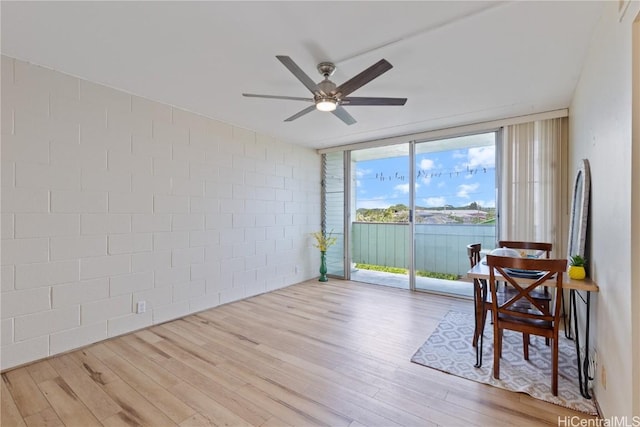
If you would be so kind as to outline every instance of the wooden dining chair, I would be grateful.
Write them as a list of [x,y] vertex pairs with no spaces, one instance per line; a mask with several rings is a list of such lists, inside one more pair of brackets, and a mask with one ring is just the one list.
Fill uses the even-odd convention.
[[509,248],[518,250],[523,251],[533,251],[544,252],[545,257],[550,259],[550,255],[553,246],[552,243],[539,242],[519,241],[500,240],[498,243],[498,247],[503,248]]
[[[487,255],[487,261],[490,271],[489,285],[492,296],[492,310],[494,326],[494,353],[493,376],[498,380],[500,376],[500,363],[503,333],[505,329],[521,332],[523,336],[523,349],[525,361],[529,359],[529,335],[537,335],[551,340],[552,378],[551,390],[555,397],[558,392],[558,341],[560,326],[560,300],[558,296],[562,294],[563,275],[567,267],[567,259],[554,259],[516,258]],[[555,282],[552,290],[554,305],[553,310],[547,311],[532,294],[537,287],[548,283],[549,279]],[[496,273],[499,273],[506,282],[517,291],[516,295],[501,301],[497,297]],[[534,277],[533,273],[525,274],[512,270],[514,269],[540,273]],[[518,277],[524,275],[528,278]]]
[[[472,343],[473,348],[477,346],[478,340],[483,333],[486,321],[487,312],[491,310],[492,304],[490,296],[488,292],[487,286],[484,280],[474,279],[475,328]],[[471,269],[481,261],[481,252],[482,248],[480,243],[476,243],[467,245],[467,253],[470,263]],[[505,296],[505,292],[510,295],[516,292],[511,288],[503,287],[503,291],[499,293],[498,297],[502,300]],[[478,364],[482,363],[479,359]]]
[[[537,255],[544,255],[545,258],[549,259],[553,244],[544,242],[518,241],[500,240],[498,244],[500,248],[511,248],[522,252],[525,251],[536,251],[535,256],[537,258],[541,258]],[[542,287],[544,288],[535,291],[535,298],[541,302],[548,312],[551,298],[547,287]],[[549,345],[549,340],[545,339],[546,345]],[[526,253],[522,254],[526,256]]]

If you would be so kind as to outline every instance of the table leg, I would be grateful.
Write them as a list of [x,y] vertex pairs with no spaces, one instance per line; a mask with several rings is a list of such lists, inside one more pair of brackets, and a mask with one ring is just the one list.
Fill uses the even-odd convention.
[[561,294],[562,314],[563,323],[564,327],[564,333],[566,338],[572,340],[573,340],[570,329],[569,324],[570,326],[571,312],[570,314],[569,312],[567,316],[566,305],[564,290]]
[[583,371],[584,377],[583,390],[582,395],[586,398],[590,400],[591,396],[588,389],[589,373],[589,346],[590,324],[590,292],[586,292],[586,312],[585,335],[585,355],[583,363]]
[[573,313],[574,338],[575,342],[577,363],[578,365],[578,375],[580,391],[582,396],[587,399],[592,399],[588,389],[589,375],[589,350],[588,350],[590,327],[590,292],[586,292],[586,311],[585,334],[585,353],[584,360],[581,360],[579,338],[579,330],[576,297],[576,290],[572,289],[571,288],[570,293],[571,306]]
[[474,280],[474,335],[472,341],[472,345],[477,348],[477,340],[479,336],[478,334],[480,321],[479,322],[480,311],[479,304],[481,291],[477,285],[476,280]]
[[476,317],[476,327],[479,328],[479,334],[478,339],[479,341],[476,345],[476,363],[473,367],[479,368],[482,366],[483,340],[483,336],[485,321],[484,305],[486,301],[487,295],[487,280],[480,280],[482,287],[480,291],[480,298],[479,303],[475,304],[477,310],[479,311],[480,315]]

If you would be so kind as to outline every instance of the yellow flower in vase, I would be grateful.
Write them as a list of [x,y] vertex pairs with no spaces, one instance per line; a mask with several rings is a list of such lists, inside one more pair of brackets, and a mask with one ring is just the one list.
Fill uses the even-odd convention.
[[333,230],[327,234],[321,231],[316,232],[312,234],[316,241],[314,247],[318,248],[322,252],[326,252],[329,247],[336,243],[337,238],[332,236]]
[[320,276],[318,280],[321,282],[327,282],[328,280],[327,276],[326,253],[327,249],[331,246],[337,242],[337,238],[332,236],[333,229],[328,235],[321,230],[312,234],[317,242],[313,245],[317,248],[321,250],[321,260],[319,272],[320,272]]

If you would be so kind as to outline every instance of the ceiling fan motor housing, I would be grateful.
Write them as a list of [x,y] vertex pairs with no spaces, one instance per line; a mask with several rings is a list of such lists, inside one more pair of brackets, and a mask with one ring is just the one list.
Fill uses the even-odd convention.
[[335,92],[336,87],[335,83],[327,79],[317,84],[318,89],[324,94],[324,95],[332,97],[337,94]]
[[327,78],[332,75],[335,71],[335,64],[334,64],[330,62],[322,62],[318,64],[317,68],[318,72],[326,78]]

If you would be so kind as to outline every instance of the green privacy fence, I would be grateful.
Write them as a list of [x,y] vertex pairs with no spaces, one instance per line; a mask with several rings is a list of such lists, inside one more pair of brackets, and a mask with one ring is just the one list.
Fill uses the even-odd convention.
[[[466,245],[472,243],[481,243],[484,248],[494,248],[496,243],[496,229],[494,224],[489,225],[467,224],[415,224],[415,256],[416,270],[422,270],[460,275],[464,275],[469,270],[469,263],[466,252]],[[352,227],[352,262],[393,267],[408,268],[408,256],[410,233],[409,224],[395,223],[375,223],[353,222]]]

